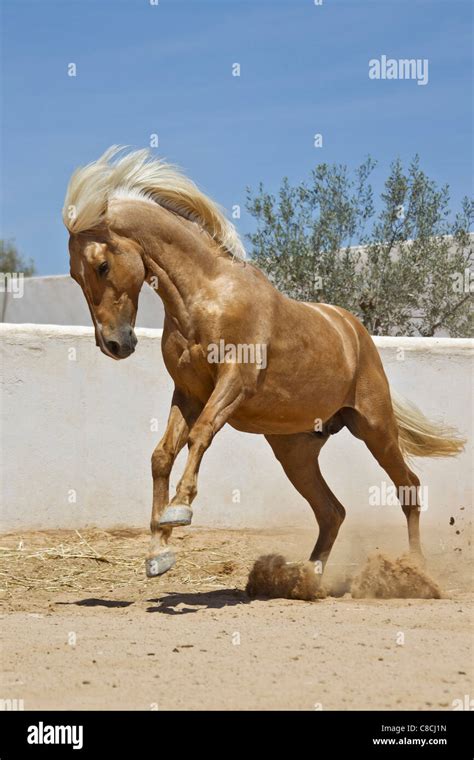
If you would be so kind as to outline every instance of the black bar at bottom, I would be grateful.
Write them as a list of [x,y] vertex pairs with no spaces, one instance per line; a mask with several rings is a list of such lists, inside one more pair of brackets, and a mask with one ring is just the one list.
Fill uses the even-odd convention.
[[0,713],[0,760],[14,760],[25,757],[95,757],[105,752],[108,758],[112,753],[149,752],[160,755],[168,745],[180,753],[187,747],[194,753],[210,751],[221,756],[231,751],[234,755],[240,749],[247,754],[256,738],[269,751],[275,742],[294,744],[294,756],[311,748],[315,757],[328,750],[374,757],[392,757],[401,753],[410,758],[445,757],[472,758],[472,716],[468,711],[416,712],[344,712],[340,711],[290,712],[121,712],[117,711],[33,712],[12,711]]

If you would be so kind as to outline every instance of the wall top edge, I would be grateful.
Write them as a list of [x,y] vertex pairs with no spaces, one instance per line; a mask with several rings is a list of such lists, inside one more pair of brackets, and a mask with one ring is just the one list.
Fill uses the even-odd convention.
[[[382,349],[387,348],[397,349],[402,347],[409,350],[448,349],[459,351],[474,351],[474,339],[468,338],[458,338],[438,337],[374,336],[373,340],[377,347]],[[0,323],[0,335],[11,338],[30,338],[35,335],[41,338],[54,337],[92,337],[94,333],[93,327],[83,326],[73,326],[21,323]],[[163,330],[156,328],[142,328],[135,329],[138,337],[161,339]]]

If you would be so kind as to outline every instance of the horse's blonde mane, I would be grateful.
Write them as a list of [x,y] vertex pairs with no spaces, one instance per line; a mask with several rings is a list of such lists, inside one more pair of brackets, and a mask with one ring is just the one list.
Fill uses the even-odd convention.
[[84,232],[99,226],[104,219],[109,201],[116,197],[155,202],[200,225],[224,249],[234,256],[245,258],[245,251],[234,225],[228,221],[219,206],[208,197],[176,167],[153,157],[148,149],[130,152],[116,158],[125,148],[113,145],[98,160],[76,170],[70,179],[63,208],[63,220],[70,233]]

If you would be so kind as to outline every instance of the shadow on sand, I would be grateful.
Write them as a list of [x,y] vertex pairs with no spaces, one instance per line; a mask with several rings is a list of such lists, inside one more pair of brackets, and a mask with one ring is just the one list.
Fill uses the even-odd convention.
[[[248,603],[251,601],[245,592],[234,588],[235,589],[223,589],[207,592],[200,592],[170,593],[161,598],[147,600],[156,604],[156,606],[147,607],[147,612],[157,612],[170,615],[179,615],[198,612],[203,609],[219,609]],[[184,605],[181,609],[176,609],[181,605]]]
[[133,604],[135,602],[129,601],[111,600],[96,598],[86,598],[80,600],[69,602],[56,602],[56,604],[61,605],[70,605],[90,607],[96,607],[100,606],[110,608],[122,608],[127,607]]

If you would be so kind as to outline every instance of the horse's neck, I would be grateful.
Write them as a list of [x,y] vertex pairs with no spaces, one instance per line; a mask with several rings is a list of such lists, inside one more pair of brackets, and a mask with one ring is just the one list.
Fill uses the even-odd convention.
[[217,272],[229,268],[229,276],[232,276],[231,271],[232,260],[220,254],[210,237],[199,226],[156,204],[142,201],[127,199],[116,199],[109,207],[109,222],[112,229],[122,235],[137,242],[143,251],[143,258],[146,271],[145,279],[162,299],[166,313],[187,337],[193,333],[190,314],[194,302],[205,294],[207,298],[218,299],[218,292],[213,293],[213,285]]
[[[212,277],[216,270],[219,254],[209,237],[197,225],[158,207],[153,220],[146,234],[145,261],[147,281],[162,299],[166,315],[178,324],[184,335],[191,337],[193,330],[190,313],[198,295],[209,290]],[[220,265],[224,263],[220,258]]]
[[178,324],[184,336],[190,335],[192,328],[190,313],[190,301],[193,295],[192,283],[187,287],[187,278],[180,276],[176,277],[176,271],[161,261],[157,261],[149,254],[145,259],[147,271],[146,280],[163,302],[165,314],[173,323]]

